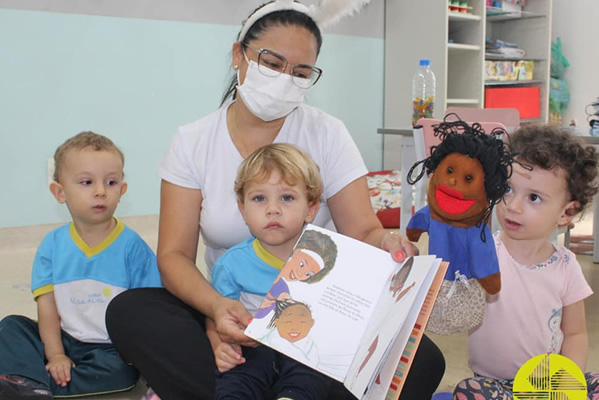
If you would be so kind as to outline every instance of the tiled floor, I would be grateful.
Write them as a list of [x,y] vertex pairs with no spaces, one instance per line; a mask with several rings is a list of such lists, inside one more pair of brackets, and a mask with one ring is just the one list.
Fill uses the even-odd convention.
[[[0,229],[0,318],[10,314],[18,313],[35,318],[36,314],[35,307],[30,291],[30,277],[31,265],[36,248],[44,235],[56,226],[44,225],[32,227]],[[451,391],[456,382],[472,374],[467,366],[466,334],[457,334],[449,336],[431,335],[432,338],[442,350],[445,356],[447,365],[446,373],[438,391]],[[588,370],[599,371],[599,297],[596,293],[586,301],[586,309],[590,348]],[[123,218],[123,221],[133,229],[140,233],[150,246],[155,249],[157,238],[157,216]],[[582,265],[587,279],[595,291],[599,293],[599,264],[593,264],[590,255],[579,255],[578,259]],[[116,396],[94,398],[100,400],[106,399],[121,400],[138,400],[145,390],[144,384],[140,384],[133,391]],[[591,220],[587,219],[576,226],[573,233],[591,234]],[[426,250],[425,240],[418,244],[422,252]],[[197,260],[204,260],[200,254]]]

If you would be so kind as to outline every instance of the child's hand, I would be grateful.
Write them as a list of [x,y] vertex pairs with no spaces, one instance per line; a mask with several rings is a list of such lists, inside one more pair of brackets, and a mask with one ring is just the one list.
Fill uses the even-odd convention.
[[74,364],[70,358],[63,354],[58,354],[49,359],[46,365],[46,369],[54,380],[57,385],[64,387],[70,382],[71,378],[71,368],[74,367]]
[[245,360],[242,356],[242,351],[240,345],[231,343],[221,342],[217,347],[214,352],[217,368],[219,372],[224,373],[245,362]]

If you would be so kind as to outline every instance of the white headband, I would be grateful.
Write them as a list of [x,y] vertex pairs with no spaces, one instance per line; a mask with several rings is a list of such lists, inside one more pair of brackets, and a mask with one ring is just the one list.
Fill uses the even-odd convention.
[[300,248],[299,250],[304,253],[308,255],[315,260],[320,267],[320,270],[324,269],[324,261],[322,257],[317,253],[311,250],[306,249],[304,248]]
[[370,0],[320,0],[318,5],[307,6],[292,0],[276,0],[271,3],[269,3],[254,12],[244,23],[237,41],[243,41],[248,31],[254,24],[258,20],[268,14],[279,11],[293,10],[311,17],[320,29],[333,24],[345,16],[350,15],[359,10],[363,5],[367,4]]

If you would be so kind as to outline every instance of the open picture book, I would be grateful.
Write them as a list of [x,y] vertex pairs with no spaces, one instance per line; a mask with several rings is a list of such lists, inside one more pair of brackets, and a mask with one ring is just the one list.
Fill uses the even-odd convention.
[[394,262],[388,252],[332,231],[312,225],[308,225],[245,332],[250,337],[343,383],[352,394],[360,399],[397,399],[423,332],[448,264],[433,256],[411,256],[402,263]]

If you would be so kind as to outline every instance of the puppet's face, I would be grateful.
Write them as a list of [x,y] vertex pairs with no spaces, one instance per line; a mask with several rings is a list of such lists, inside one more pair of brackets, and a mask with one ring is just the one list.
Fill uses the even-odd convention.
[[435,170],[430,180],[428,192],[428,200],[432,215],[436,219],[449,224],[461,227],[467,227],[474,226],[478,221],[484,210],[488,207],[487,198],[484,182],[484,171],[479,161],[463,154],[457,153],[451,153],[442,160]]

